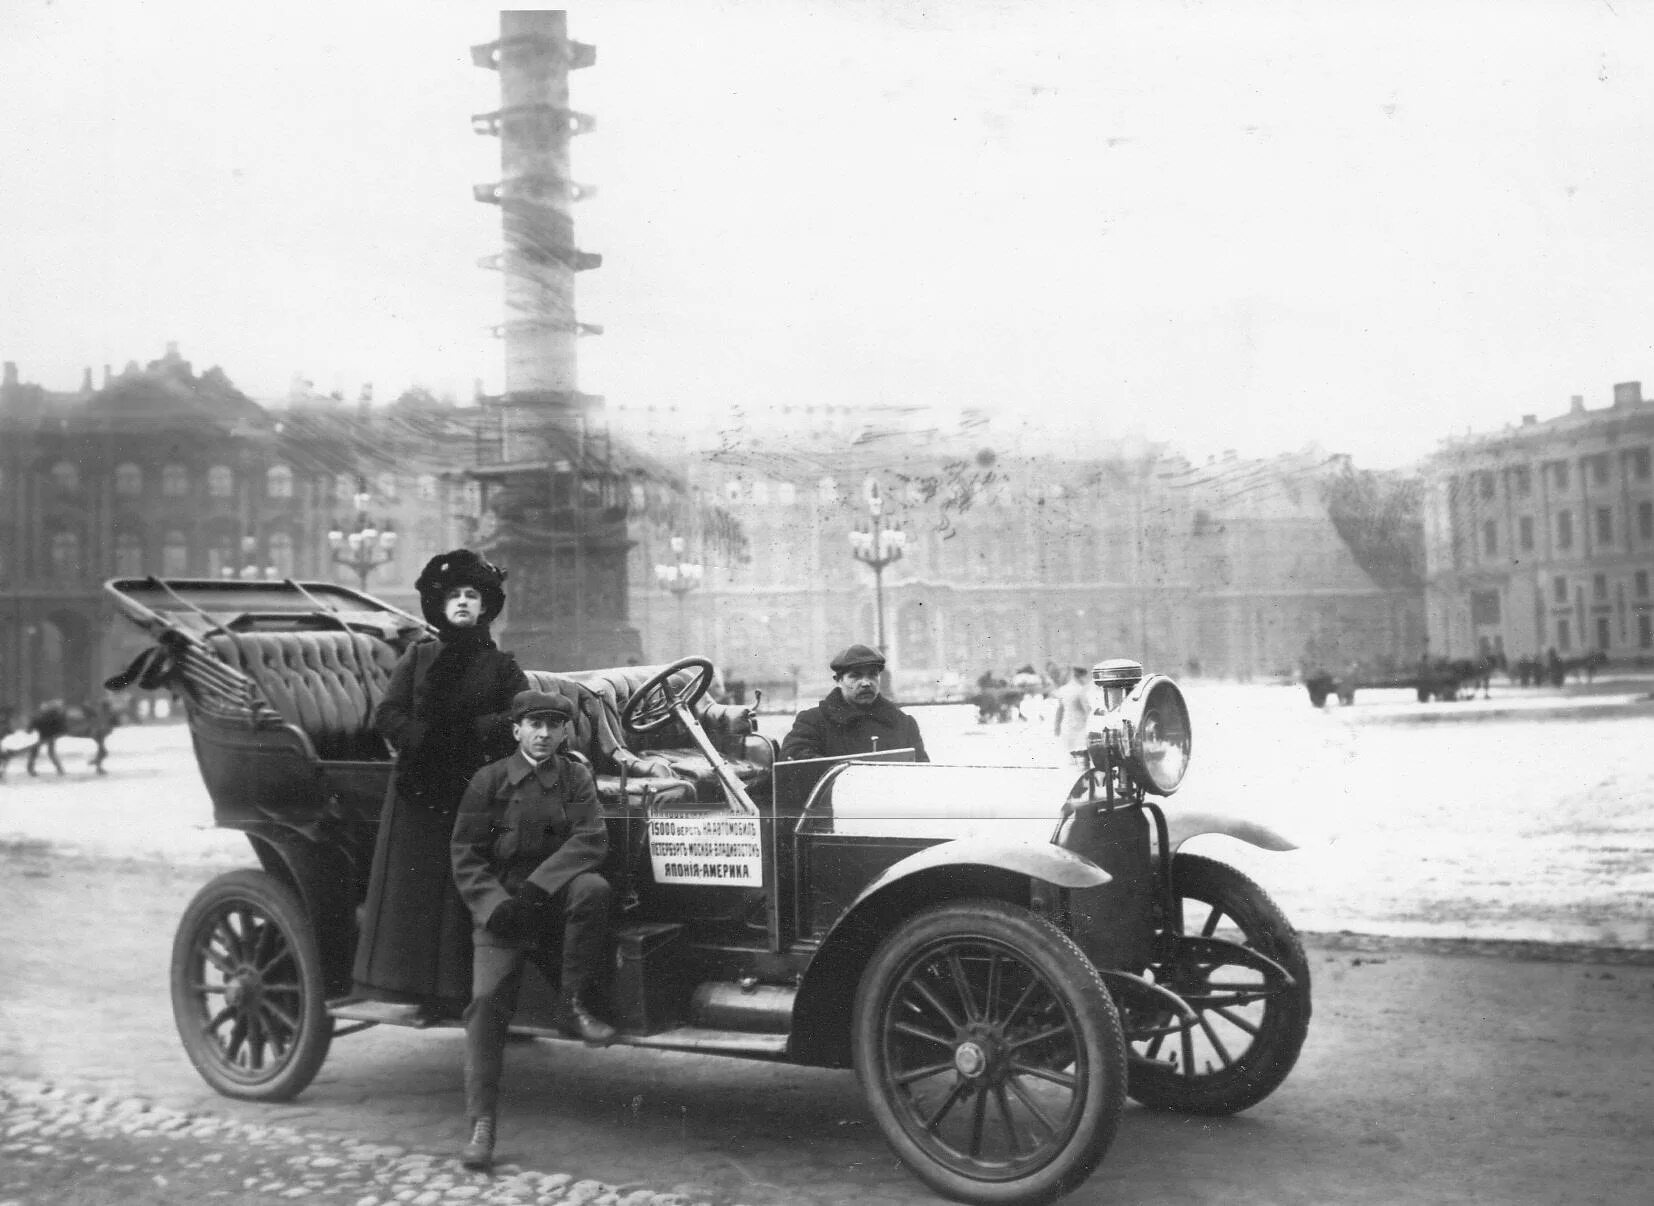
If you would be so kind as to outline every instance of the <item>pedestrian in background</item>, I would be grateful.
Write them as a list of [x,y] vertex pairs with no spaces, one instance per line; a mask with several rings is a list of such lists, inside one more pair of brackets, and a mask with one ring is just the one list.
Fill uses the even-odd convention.
[[1085,750],[1089,720],[1092,710],[1088,689],[1089,673],[1084,666],[1072,666],[1069,680],[1056,691],[1054,714],[1054,732],[1064,761],[1071,761],[1075,750]]
[[513,697],[529,685],[513,656],[498,649],[489,629],[504,607],[506,572],[466,548],[432,557],[415,582],[424,616],[437,636],[410,647],[396,665],[375,715],[375,726],[397,756],[379,825],[354,972],[358,992],[380,999],[416,1001],[436,1015],[460,1013],[469,997],[471,919],[454,885],[449,855],[454,819],[468,781],[479,768],[511,752],[514,745],[509,711]]

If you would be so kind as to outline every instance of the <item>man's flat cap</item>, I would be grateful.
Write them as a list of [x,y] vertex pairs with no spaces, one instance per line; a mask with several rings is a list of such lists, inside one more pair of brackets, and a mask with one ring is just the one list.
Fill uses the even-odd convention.
[[532,690],[525,690],[515,695],[511,703],[510,716],[513,724],[533,715],[548,715],[566,721],[574,715],[574,706],[566,697],[558,693],[549,693]]
[[837,655],[830,663],[830,669],[836,674],[842,673],[854,667],[871,666],[882,670],[886,664],[886,658],[878,651],[864,644],[853,644]]

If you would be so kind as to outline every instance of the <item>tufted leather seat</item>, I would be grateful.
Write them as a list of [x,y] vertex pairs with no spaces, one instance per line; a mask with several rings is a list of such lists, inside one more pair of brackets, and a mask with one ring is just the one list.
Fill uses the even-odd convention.
[[251,677],[273,709],[288,723],[307,733],[319,758],[334,760],[381,760],[388,755],[384,742],[372,729],[372,713],[383,695],[397,656],[389,644],[363,633],[342,631],[308,631],[277,633],[214,633],[205,639],[217,656]]
[[[249,676],[281,719],[307,735],[319,758],[330,760],[384,760],[390,753],[371,725],[374,710],[382,698],[398,654],[390,644],[359,632],[323,631],[231,633],[220,631],[205,638],[216,655]],[[711,765],[675,723],[643,738],[626,733],[620,723],[621,710],[639,687],[663,667],[632,666],[576,672],[525,671],[534,689],[560,692],[576,704],[569,747],[589,761],[604,802],[715,803],[723,798]],[[772,747],[753,734],[748,710],[703,699],[694,707],[699,719],[742,783],[752,784],[770,771]]]

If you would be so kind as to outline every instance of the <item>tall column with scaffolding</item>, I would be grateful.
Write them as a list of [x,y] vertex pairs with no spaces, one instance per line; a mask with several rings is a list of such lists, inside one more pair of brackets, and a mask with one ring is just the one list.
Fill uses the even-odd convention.
[[504,320],[496,329],[504,348],[504,393],[482,399],[488,418],[473,474],[481,484],[483,499],[477,545],[509,570],[506,642],[526,667],[556,669],[617,665],[640,655],[638,634],[627,621],[627,485],[612,466],[602,398],[578,390],[577,340],[601,329],[578,320],[574,300],[576,273],[601,266],[601,257],[576,247],[572,206],[594,190],[571,179],[570,141],[593,127],[592,118],[569,107],[569,72],[595,63],[595,48],[569,39],[564,11],[505,11],[498,40],[471,48],[474,63],[499,74],[500,108],[471,118],[477,133],[499,138],[501,179],[474,187],[477,201],[500,207],[503,249],[482,263],[503,273]]

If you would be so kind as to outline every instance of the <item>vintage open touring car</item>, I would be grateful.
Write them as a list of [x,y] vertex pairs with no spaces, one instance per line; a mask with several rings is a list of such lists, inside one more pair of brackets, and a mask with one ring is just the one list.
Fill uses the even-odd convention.
[[[610,829],[615,941],[607,1003],[623,1044],[855,1069],[882,1135],[912,1171],[940,1194],[978,1203],[1045,1202],[1076,1187],[1104,1157],[1128,1096],[1152,1108],[1221,1115],[1254,1106],[1283,1082],[1303,1045],[1311,1010],[1308,966],[1295,932],[1263,891],[1232,868],[1178,849],[1197,833],[1222,832],[1267,849],[1291,848],[1285,838],[1245,819],[1171,806],[1191,751],[1188,709],[1175,683],[1122,659],[1096,668],[1106,703],[1094,719],[1084,764],[1064,771],[913,763],[910,750],[857,758],[782,763],[747,709],[711,700],[712,664],[692,656],[665,666],[527,673],[535,687],[562,691],[578,704],[571,743],[592,765]],[[335,583],[149,579],[112,579],[107,592],[156,642],[121,678],[181,693],[217,825],[246,833],[260,866],[216,877],[188,905],[175,939],[170,979],[175,1019],[187,1055],[212,1087],[237,1099],[288,1100],[311,1083],[335,1038],[376,1023],[446,1024],[434,1003],[353,998],[351,973],[376,824],[392,761],[370,720],[399,652],[428,631],[420,619]],[[515,1024],[526,1035],[555,1038],[553,987],[528,978]],[[627,778],[613,755],[621,747],[660,752],[674,767],[672,778]]]

